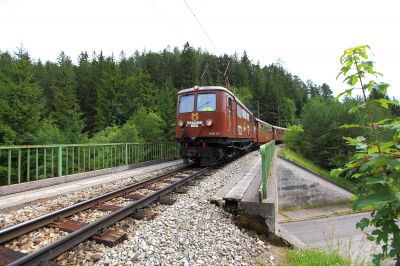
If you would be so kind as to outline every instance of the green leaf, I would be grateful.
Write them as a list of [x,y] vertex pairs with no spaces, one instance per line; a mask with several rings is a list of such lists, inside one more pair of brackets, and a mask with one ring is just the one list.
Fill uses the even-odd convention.
[[365,172],[369,169],[369,165],[365,163],[364,164],[363,163],[359,169],[359,171],[364,172]]
[[351,80],[350,85],[354,86],[357,82],[358,81],[358,77],[355,75],[351,77]]
[[400,103],[396,100],[392,100],[391,99],[390,104],[397,106],[400,106]]
[[377,146],[373,146],[368,149],[368,154],[377,153],[379,151]]
[[377,235],[381,234],[381,230],[377,229],[376,229],[372,231],[371,234],[372,235]]
[[361,210],[365,208],[381,209],[382,208],[386,205],[388,201],[384,201],[368,200],[356,200],[353,205],[353,209],[356,210]]
[[388,109],[389,100],[382,98],[381,99],[375,100],[375,101],[379,103],[383,108]]
[[366,185],[377,184],[384,184],[385,182],[382,176],[371,176],[364,178],[364,181]]
[[375,254],[373,255],[373,259],[372,261],[375,266],[377,266],[381,265],[382,257],[383,259],[383,254]]
[[388,164],[388,167],[393,170],[398,170],[398,167],[400,167],[400,159],[395,159],[391,160]]
[[396,192],[394,192],[394,195],[399,202],[400,200],[400,191]]
[[386,95],[387,94],[387,90],[389,86],[389,84],[382,82],[378,82],[380,83],[374,83],[374,89],[378,90],[381,93]]
[[349,88],[351,89],[348,89],[341,93],[340,92],[336,98],[337,99],[338,99],[345,94],[348,94],[346,95],[351,96],[353,88]]
[[337,177],[341,175],[344,171],[344,169],[339,168],[337,169],[332,169],[330,172],[330,176]]
[[386,122],[393,120],[390,118],[386,118],[388,119],[384,119],[377,122],[374,124],[380,125],[384,125],[382,124],[388,123]]
[[362,126],[357,124],[343,124],[345,125],[341,125],[339,128],[347,129],[348,128],[362,128]]
[[369,226],[370,220],[367,218],[363,218],[356,224],[356,228],[358,228],[362,230],[363,230],[367,227]]

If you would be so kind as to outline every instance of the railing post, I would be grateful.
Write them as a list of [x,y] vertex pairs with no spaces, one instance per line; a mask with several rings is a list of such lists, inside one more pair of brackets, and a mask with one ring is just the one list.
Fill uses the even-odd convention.
[[30,149],[27,149],[27,165],[26,163],[27,167],[27,171],[26,175],[27,177],[27,181],[30,181]]
[[10,148],[8,151],[8,185],[12,184],[11,183],[11,170],[12,168],[11,166],[12,152]]
[[58,148],[58,176],[62,176],[62,164],[63,166],[62,161],[62,146],[61,144]]
[[128,165],[128,144],[125,144],[125,165]]
[[21,181],[21,150],[19,147],[18,152],[18,168],[17,172],[18,174],[17,179],[18,185]]

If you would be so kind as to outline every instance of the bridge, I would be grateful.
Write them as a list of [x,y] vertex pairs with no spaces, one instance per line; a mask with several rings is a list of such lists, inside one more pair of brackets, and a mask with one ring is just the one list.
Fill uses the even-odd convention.
[[[276,152],[280,147],[271,142],[260,147],[260,151],[249,154],[247,165],[232,175],[208,198],[211,202],[235,214],[243,225],[253,227],[273,238],[277,238],[295,247],[303,249],[313,247],[332,248],[332,245],[339,247],[342,252],[358,261],[369,260],[364,254],[369,254],[378,247],[371,244],[354,225],[369,213],[353,213],[349,205],[353,194],[345,188],[306,168],[282,157]],[[179,145],[175,143],[119,143],[113,144],[46,145],[30,146],[0,146],[0,211],[14,208],[31,202],[49,198],[68,192],[74,192],[127,178],[135,175],[146,174],[166,168],[179,166],[181,162],[176,160],[179,156]]]
[[[370,255],[380,248],[367,239],[365,234],[356,228],[356,223],[365,217],[371,216],[368,212],[353,213],[351,206],[351,202],[354,195],[349,189],[307,168],[276,153],[274,142],[261,146],[260,151],[246,169],[236,174],[233,179],[216,193],[210,201],[245,218],[240,219],[244,225],[260,230],[268,234],[270,239],[278,239],[292,246],[300,249],[315,248],[322,248],[330,251],[337,250],[344,256],[351,259],[355,262],[362,264],[370,262]],[[367,233],[373,230],[368,228]],[[277,150],[281,149],[278,145]]]

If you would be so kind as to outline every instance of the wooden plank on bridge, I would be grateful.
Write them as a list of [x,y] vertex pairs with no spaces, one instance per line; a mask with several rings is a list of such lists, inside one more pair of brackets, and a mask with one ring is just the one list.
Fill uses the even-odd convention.
[[240,201],[255,177],[258,170],[261,166],[261,157],[259,157],[256,162],[244,176],[237,183],[223,198],[226,201]]

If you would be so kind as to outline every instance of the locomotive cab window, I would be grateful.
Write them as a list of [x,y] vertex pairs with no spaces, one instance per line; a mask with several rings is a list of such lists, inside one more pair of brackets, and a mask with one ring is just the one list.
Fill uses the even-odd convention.
[[194,95],[188,95],[184,96],[181,96],[179,99],[179,113],[182,113],[193,112],[194,108]]
[[197,97],[197,111],[201,112],[206,111],[207,111],[211,112],[216,110],[216,94],[214,93],[210,93],[208,94],[199,94]]

